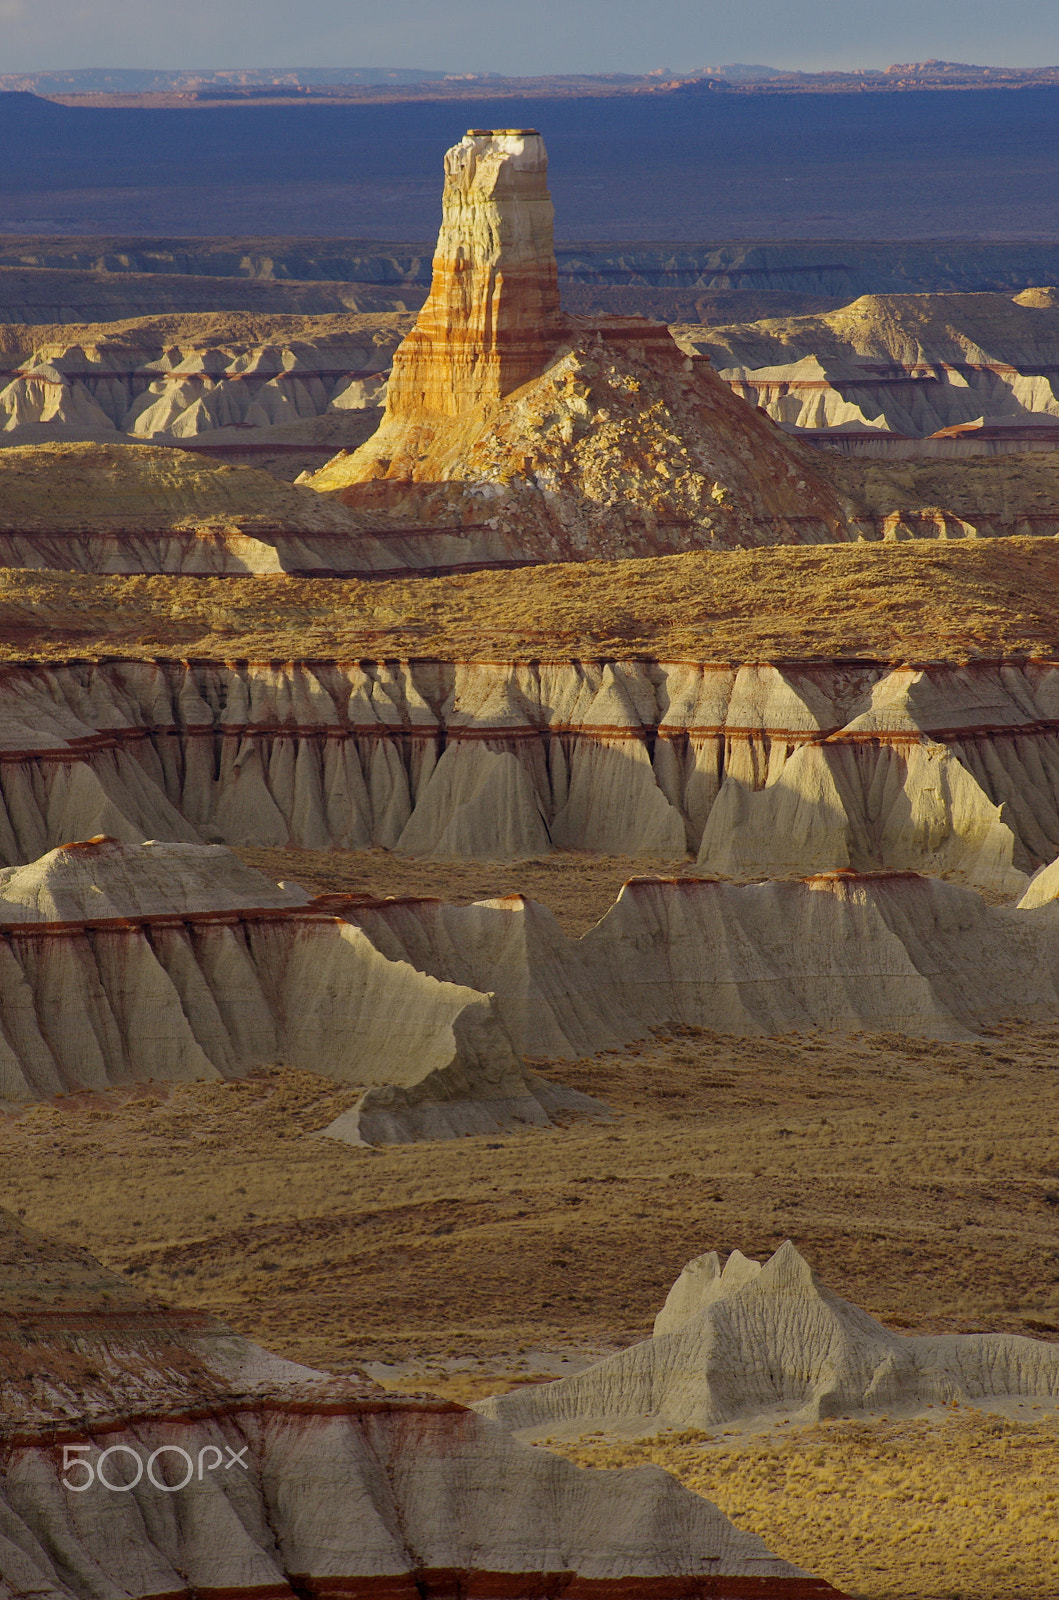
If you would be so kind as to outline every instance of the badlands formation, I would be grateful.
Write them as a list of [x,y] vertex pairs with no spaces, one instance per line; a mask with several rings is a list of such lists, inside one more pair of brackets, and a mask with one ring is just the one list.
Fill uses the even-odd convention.
[[559,1430],[570,1436],[601,1429],[718,1428],[734,1423],[761,1430],[779,1422],[810,1422],[862,1412],[917,1412],[940,1404],[1022,1405],[1059,1400],[1059,1344],[1001,1334],[910,1336],[895,1332],[827,1290],[789,1240],[764,1265],[733,1251],[722,1270],[716,1251],[689,1262],[673,1286],[648,1339],[571,1377],[485,1400],[475,1409],[513,1430],[537,1434]]
[[36,862],[0,872],[0,1095],[10,1106],[74,1092],[235,1078],[282,1064],[364,1092],[320,1132],[358,1146],[491,1133],[608,1115],[603,1103],[528,1070],[524,1057],[578,1060],[678,1028],[748,1037],[803,1032],[899,1032],[910,1037],[968,1039],[1012,1017],[1037,1024],[1059,1019],[1059,926],[1052,882],[1043,874],[1018,908],[991,908],[969,890],[911,874],[843,875],[740,886],[707,880],[633,879],[604,918],[577,941],[565,937],[547,908],[517,895],[456,908],[435,900],[329,895],[313,899],[292,884],[273,885],[218,846],[121,843],[101,837],[60,847]]
[[0,1588],[6,1597],[32,1593],[52,1600],[217,1593],[279,1598],[321,1592],[348,1597],[433,1597],[459,1592],[512,1596],[688,1595],[719,1600],[825,1600],[839,1592],[770,1554],[761,1541],[655,1467],[615,1474],[588,1471],[516,1442],[506,1432],[452,1402],[393,1395],[367,1382],[341,1379],[274,1357],[205,1315],[168,1309],[141,1297],[89,1255],[53,1243],[0,1214],[3,1350],[0,1360],[0,1433],[5,1455],[0,1538]]
[[1040,432],[1042,447],[1053,449],[1059,409],[1054,383],[1059,369],[1059,300],[1053,288],[1034,288],[1015,294],[866,294],[835,311],[707,328],[689,323],[674,331],[682,346],[708,356],[731,389],[791,430],[879,433],[926,440],[952,430],[989,428],[1000,441],[1007,430],[1013,448],[1024,450],[1032,444],[1034,427]]
[[548,1126],[552,1116],[602,1115],[601,1104],[527,1072],[490,994],[435,979],[401,960],[390,960],[332,905],[315,903],[295,886],[272,884],[219,847],[150,843],[130,847],[101,836],[55,850],[36,863],[0,873],[0,1096],[9,1103],[133,1084],[232,1079],[281,1062],[366,1091],[327,1133],[355,1144],[495,1132],[519,1126]]
[[472,131],[446,155],[444,209],[430,294],[413,330],[395,354],[383,420],[377,433],[351,456],[340,456],[307,481],[355,508],[385,509],[395,521],[480,523],[512,533],[524,559],[561,560],[639,555],[692,548],[841,540],[847,536],[836,496],[814,465],[792,451],[769,423],[735,401],[706,363],[678,348],[664,326],[638,318],[579,319],[560,312],[544,142],[533,130]]
[[1029,874],[1059,855],[1059,673],[1053,661],[908,666],[815,662],[740,667],[678,660],[467,661],[438,659],[179,659],[172,630],[159,628],[170,658],[0,665],[0,859],[27,862],[69,839],[107,833],[133,844],[146,838],[309,849],[380,847],[420,858],[530,859],[557,849],[589,850],[670,863],[693,857],[698,872],[743,879],[848,869],[947,872],[991,892],[1018,893]]
[[[776,1236],[786,1139],[831,1205],[830,1264],[857,1208],[813,1162],[851,1076],[885,1066],[857,1161],[858,1180],[896,1187],[879,1130],[900,1073],[935,1071],[922,1098],[957,1097],[992,1236],[1048,1241],[1055,1151],[1021,1128],[1016,1179],[993,1179],[994,1138],[967,1083],[940,1074],[1000,1070],[1034,1038],[1051,1065],[1059,1016],[1059,546],[1048,538],[1049,461],[1035,467],[1039,514],[988,478],[989,515],[923,475],[812,457],[658,324],[561,312],[541,138],[518,130],[471,134],[446,157],[445,211],[429,300],[395,357],[379,433],[304,482],[213,468],[139,441],[318,443],[343,410],[371,412],[396,324],[300,345],[293,330],[181,342],[174,328],[33,346],[4,389],[13,429],[99,432],[0,453],[0,562],[0,651],[0,1065],[7,1195],[91,1244],[97,1228],[125,1273],[167,1273],[182,1310],[161,1314],[116,1279],[71,1307],[60,1251],[9,1230],[8,1456],[0,1567],[8,1593],[90,1600],[201,1592],[605,1597],[609,1588],[679,1600],[832,1594],[663,1477],[587,1478],[459,1407],[397,1398],[271,1357],[201,1315],[205,1296],[238,1306],[243,1330],[300,1296],[351,1372],[392,1333],[398,1304],[440,1355],[471,1349],[550,1273],[574,1273],[586,1345],[614,1335],[589,1297],[587,1245],[635,1299],[675,1230],[716,1217],[737,1177],[750,1211],[728,1213],[728,1237]],[[789,1244],[760,1268],[739,1255],[690,1263],[649,1342],[613,1353],[588,1373],[487,1403],[507,1428],[742,1424],[1058,1394],[1054,1343],[970,1329],[899,1334],[825,1290]],[[256,1456],[250,1479],[198,1479],[160,1512],[147,1487],[68,1502],[55,1444],[185,1442],[193,1457],[239,1438]],[[526,863],[535,880],[601,856],[629,863],[630,879],[598,923],[572,938],[541,900],[490,892],[494,863]],[[950,1186],[967,1229],[963,1157],[918,1139],[906,1187],[936,1175],[912,1237],[937,1260],[936,1221]],[[756,1094],[783,1120],[740,1145],[737,1175],[694,1120],[716,1087],[737,1130]],[[1053,1334],[1051,1277],[1001,1304],[1006,1326]],[[542,1231],[525,1196],[552,1166],[563,1169],[562,1224]],[[368,861],[376,878],[415,869],[417,893],[380,895],[341,885]],[[245,1164],[228,1169],[242,1106],[269,1102]],[[630,1148],[654,1115],[649,1172],[629,1202]],[[471,905],[434,897],[455,865],[477,874]],[[346,1251],[373,1293],[347,1305],[334,1262]],[[581,1182],[609,1185],[594,1228],[580,1231]],[[522,1371],[555,1358],[515,1334]],[[440,1280],[423,1275],[423,1228],[445,1266]],[[872,1222],[871,1246],[890,1241],[892,1218]],[[498,1198],[509,1157],[521,1186]]]
[[232,429],[253,429],[258,440],[277,436],[269,432],[330,413],[375,412],[380,404],[393,354],[409,320],[398,313],[307,318],[245,315],[153,316],[95,325],[0,327],[0,433],[4,443],[69,438],[193,440],[204,434],[217,441],[232,440]]

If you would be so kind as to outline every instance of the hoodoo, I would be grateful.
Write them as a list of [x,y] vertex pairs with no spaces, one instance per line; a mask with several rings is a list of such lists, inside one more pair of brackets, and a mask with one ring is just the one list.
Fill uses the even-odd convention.
[[544,142],[534,130],[472,131],[445,156],[444,211],[430,294],[414,328],[397,352],[379,432],[351,455],[342,454],[306,482],[356,508],[389,512],[397,525],[455,523],[487,540],[503,531],[513,542],[507,560],[566,560],[789,542],[828,542],[847,538],[843,512],[830,486],[774,425],[733,396],[704,359],[677,345],[665,326],[639,317],[582,318],[560,311]]

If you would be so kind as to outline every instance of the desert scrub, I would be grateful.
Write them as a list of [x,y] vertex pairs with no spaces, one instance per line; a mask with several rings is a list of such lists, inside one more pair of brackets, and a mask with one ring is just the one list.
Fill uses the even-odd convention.
[[602,656],[726,662],[854,659],[955,662],[1002,657],[1050,657],[1059,652],[1059,542],[1015,537],[939,544],[930,542],[768,548],[458,574],[437,578],[372,581],[264,576],[241,578],[150,576],[129,578],[10,569],[0,572],[0,660],[29,660],[112,657],[299,659],[436,658],[440,660],[590,658]]
[[1053,1413],[1034,1423],[1017,1423],[967,1408],[939,1407],[931,1417],[911,1419],[834,1420],[812,1427],[739,1440],[687,1430],[632,1442],[601,1438],[551,1446],[581,1466],[616,1467],[655,1461],[719,1506],[741,1527],[754,1530],[778,1554],[864,1600],[1046,1600],[1059,1594],[1059,1420]]

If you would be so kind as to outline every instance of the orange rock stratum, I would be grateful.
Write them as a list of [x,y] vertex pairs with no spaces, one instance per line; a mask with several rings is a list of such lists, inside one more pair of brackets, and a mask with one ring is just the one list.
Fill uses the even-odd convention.
[[307,482],[355,507],[391,511],[396,521],[435,522],[512,535],[523,560],[583,559],[780,543],[830,542],[848,537],[840,503],[817,469],[771,422],[733,395],[702,358],[678,345],[664,325],[639,318],[581,318],[560,312],[543,139],[532,130],[473,131],[446,155],[443,221],[435,257],[431,292],[414,328],[396,354],[384,417],[378,432],[352,455],[338,456]]

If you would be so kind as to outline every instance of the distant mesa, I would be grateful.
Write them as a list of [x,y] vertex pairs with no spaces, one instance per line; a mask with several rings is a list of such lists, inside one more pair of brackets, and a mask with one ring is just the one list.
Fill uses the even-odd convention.
[[581,1433],[598,1428],[716,1428],[733,1423],[760,1429],[782,1420],[807,1422],[865,1412],[914,1412],[949,1403],[983,1406],[1059,1401],[1059,1346],[1027,1337],[992,1333],[910,1336],[895,1332],[828,1290],[789,1240],[763,1265],[735,1250],[722,1268],[716,1251],[697,1258],[684,1267],[656,1320],[653,1337],[570,1377],[479,1402],[476,1410],[514,1430]]
[[839,501],[814,464],[791,447],[768,421],[735,399],[703,360],[677,346],[665,326],[639,317],[584,318],[565,315],[560,308],[545,146],[539,133],[521,130],[472,131],[446,154],[443,220],[434,259],[431,291],[414,327],[396,353],[382,423],[373,438],[304,481],[356,508],[385,509],[395,520],[456,523],[512,531],[524,559],[558,560],[654,554],[687,549],[844,540],[847,534]]

